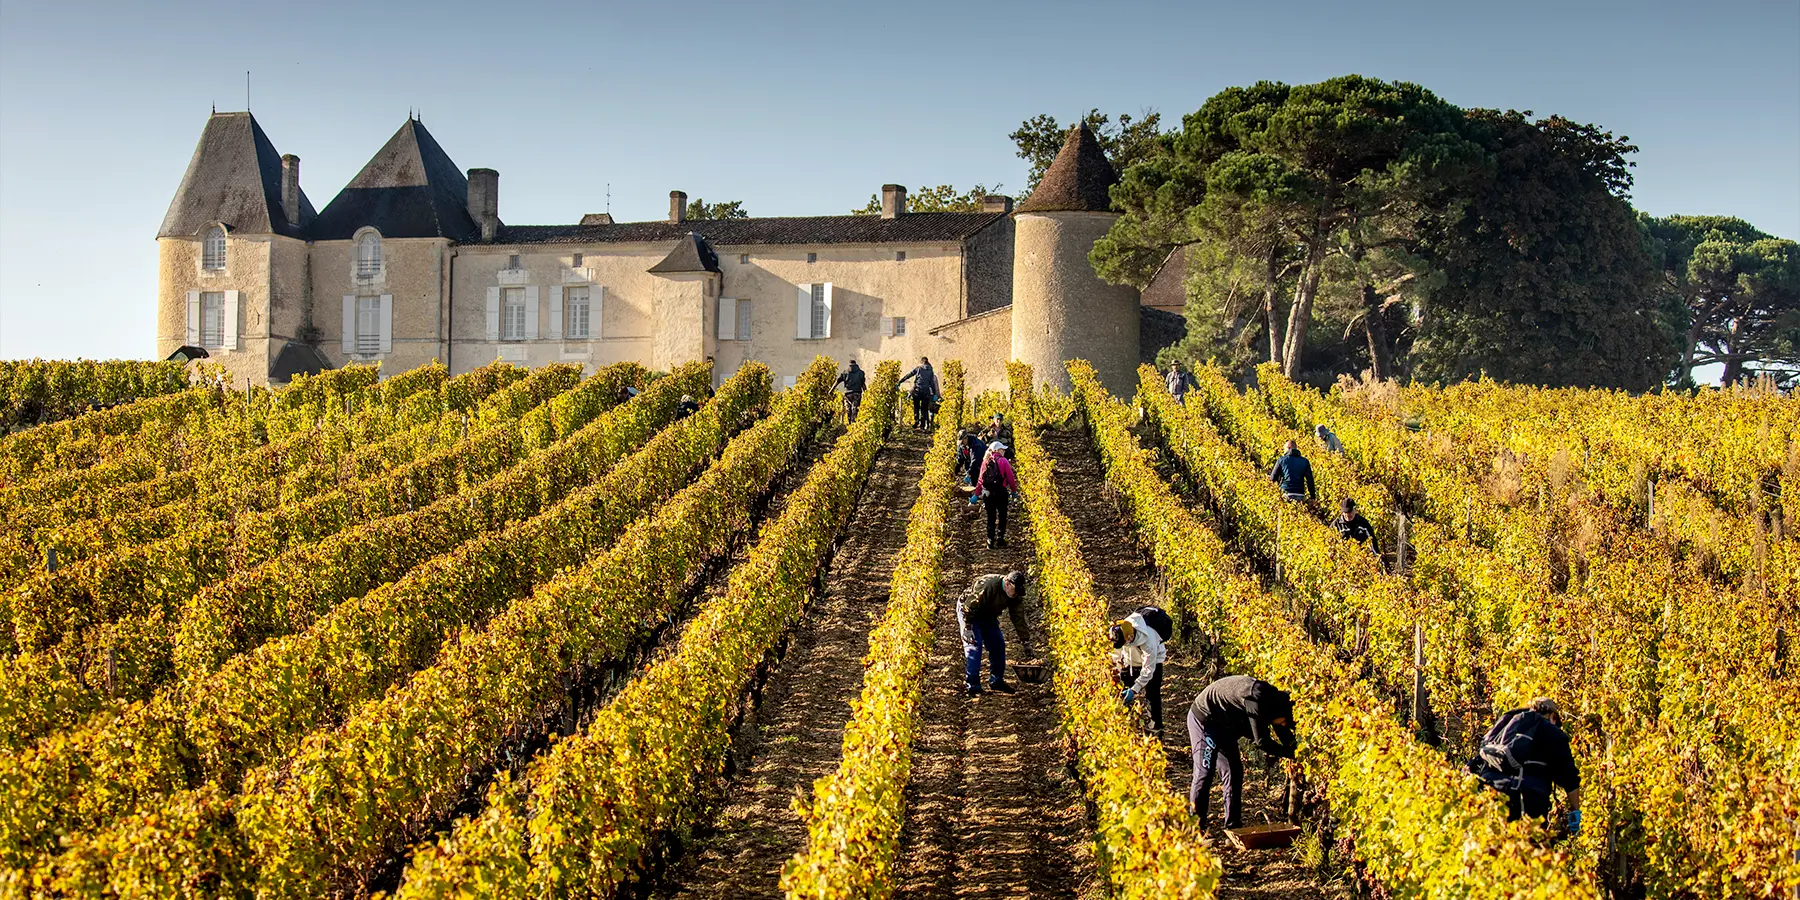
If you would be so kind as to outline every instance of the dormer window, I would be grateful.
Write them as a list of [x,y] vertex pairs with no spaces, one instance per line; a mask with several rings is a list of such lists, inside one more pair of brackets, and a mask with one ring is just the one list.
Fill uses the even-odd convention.
[[211,271],[220,271],[226,269],[226,242],[223,227],[215,226],[205,232],[203,240],[203,248],[202,265],[203,269]]
[[370,231],[361,235],[357,240],[356,274],[358,278],[367,279],[373,278],[381,274],[383,265],[380,234]]

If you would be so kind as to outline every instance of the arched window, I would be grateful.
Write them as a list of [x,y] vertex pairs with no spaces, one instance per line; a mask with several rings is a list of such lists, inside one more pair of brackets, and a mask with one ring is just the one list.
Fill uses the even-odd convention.
[[372,278],[382,271],[382,252],[380,235],[372,231],[364,234],[358,239],[356,273],[359,278]]
[[224,230],[218,226],[214,226],[207,231],[203,239],[203,254],[202,265],[205,270],[222,270],[226,268],[226,243]]

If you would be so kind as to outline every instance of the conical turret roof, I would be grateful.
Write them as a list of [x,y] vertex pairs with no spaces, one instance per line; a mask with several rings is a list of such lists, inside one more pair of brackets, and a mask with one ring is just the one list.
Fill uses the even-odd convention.
[[1108,188],[1120,180],[1088,124],[1082,122],[1070,130],[1061,149],[1030,196],[1017,206],[1016,212],[1087,211],[1112,211]]
[[326,207],[308,230],[311,238],[322,240],[349,239],[361,227],[373,226],[385,237],[445,237],[464,242],[479,237],[479,229],[467,210],[468,179],[420,122],[410,117],[346,187]]
[[158,232],[159,237],[192,236],[213,222],[221,222],[236,233],[297,235],[315,211],[302,190],[301,194],[301,222],[288,223],[282,209],[281,192],[282,167],[280,154],[249,112],[214,113],[210,116],[185,174]]
[[666,257],[647,271],[656,274],[670,274],[720,271],[717,255],[711,244],[701,235],[695,232],[687,232]]

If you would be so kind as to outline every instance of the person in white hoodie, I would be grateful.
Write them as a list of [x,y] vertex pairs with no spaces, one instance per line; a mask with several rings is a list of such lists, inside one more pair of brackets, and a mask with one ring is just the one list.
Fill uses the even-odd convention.
[[1164,641],[1157,627],[1146,619],[1146,613],[1159,617],[1166,629],[1169,620],[1166,614],[1154,607],[1144,607],[1115,623],[1108,631],[1115,650],[1122,680],[1129,685],[1121,693],[1122,700],[1128,704],[1141,695],[1146,699],[1154,729],[1160,734],[1163,726],[1162,717],[1161,689],[1166,651]]

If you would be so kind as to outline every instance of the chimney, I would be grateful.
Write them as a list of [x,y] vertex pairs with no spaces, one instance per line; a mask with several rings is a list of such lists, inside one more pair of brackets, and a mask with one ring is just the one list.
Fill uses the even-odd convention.
[[906,214],[906,187],[896,184],[884,184],[882,188],[882,219],[893,219]]
[[670,193],[668,222],[678,224],[685,222],[687,200],[687,195],[683,191],[675,190]]
[[988,195],[983,198],[982,205],[982,211],[986,213],[1011,213],[1013,209],[1013,198],[1005,195]]
[[497,211],[498,174],[495,169],[477,168],[468,170],[468,211],[479,227],[482,242],[492,242],[495,238],[499,222]]
[[298,228],[301,224],[301,210],[299,180],[300,158],[296,155],[288,154],[281,157],[282,170],[281,179],[281,203],[284,216],[290,228]]

